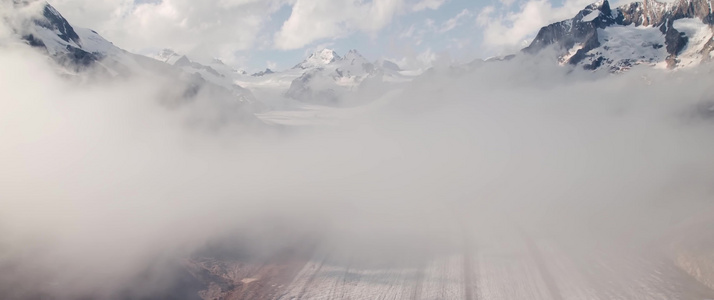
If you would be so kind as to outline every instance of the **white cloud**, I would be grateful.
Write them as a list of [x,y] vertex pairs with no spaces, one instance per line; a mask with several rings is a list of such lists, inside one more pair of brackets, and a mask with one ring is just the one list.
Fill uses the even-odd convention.
[[560,20],[571,18],[580,10],[590,3],[590,0],[568,0],[562,6],[554,7],[550,1],[544,0],[531,0],[521,5],[518,11],[509,11],[506,6],[502,6],[497,9],[495,6],[488,6],[481,10],[477,17],[477,24],[483,28],[484,39],[483,42],[485,48],[492,50],[505,50],[512,51],[524,46],[528,41],[528,39],[535,35],[541,27]]
[[417,2],[406,0],[381,0],[365,1],[343,0],[297,0],[293,7],[292,14],[279,31],[275,34],[274,41],[276,48],[286,50],[303,48],[311,43],[322,39],[337,38],[345,36],[358,31],[373,35],[391,23],[395,16],[411,11],[419,11],[427,9],[438,9],[446,0],[424,0]]
[[393,17],[404,9],[405,5],[404,0],[376,0],[366,3],[347,0],[298,0],[293,7],[292,14],[275,36],[275,46],[279,49],[298,49],[320,39],[340,37],[355,31],[361,31],[374,34],[392,21]]
[[415,30],[416,29],[414,24],[412,24],[409,28],[401,33],[400,33],[399,37],[402,38],[410,38],[414,36]]
[[[218,56],[227,62],[231,62],[236,51],[274,47],[280,49],[299,49],[317,40],[341,37],[356,32],[375,34],[391,23],[395,16],[406,13],[438,8],[448,0],[382,0],[364,1],[342,0],[209,0],[203,1],[181,0],[168,0],[136,2],[132,0],[50,0],[50,4],[56,7],[74,25],[94,29],[118,46],[134,52],[170,48],[180,52],[208,58]],[[277,32],[265,32],[267,24],[271,22],[272,15],[285,5],[292,5],[292,13]]]
[[[257,131],[247,134],[229,129],[208,132],[189,128],[186,116],[213,116],[212,110],[229,113],[212,98],[168,111],[158,104],[166,87],[177,91],[176,82],[141,74],[111,82],[70,82],[54,73],[48,59],[21,42],[14,48],[0,47],[0,127],[4,131],[0,143],[0,208],[0,288],[10,285],[9,291],[45,292],[60,299],[117,298],[129,290],[156,289],[170,271],[155,265],[172,257],[185,258],[202,246],[229,236],[231,241],[255,245],[239,238],[245,234],[267,244],[291,236],[301,239],[295,246],[333,240],[329,246],[349,248],[345,255],[351,262],[372,261],[354,259],[360,246],[391,245],[414,252],[414,245],[433,245],[462,235],[431,234],[436,226],[461,229],[461,220],[528,228],[547,237],[559,236],[564,225],[578,237],[564,245],[622,232],[628,243],[600,244],[604,247],[626,244],[629,249],[640,248],[640,240],[649,245],[654,233],[670,233],[668,225],[683,223],[670,217],[698,215],[711,199],[714,171],[711,112],[703,107],[712,96],[710,64],[676,73],[634,68],[631,73],[615,76],[557,67],[554,59],[520,57],[508,62],[486,64],[465,74],[438,69],[361,108],[341,111],[338,124],[301,130]],[[493,253],[513,253],[509,242],[503,250],[484,233],[485,245],[495,245]],[[429,50],[415,58],[438,62],[439,55]],[[402,243],[402,237],[415,236],[419,243]],[[478,226],[490,233],[499,226]],[[520,235],[506,237],[507,242],[522,239]]]
[[75,26],[92,28],[117,45],[131,51],[140,52],[145,49],[171,48],[180,52],[209,58],[219,56],[226,61],[231,61],[234,51],[252,49],[257,42],[257,38],[264,25],[270,20],[269,16],[283,5],[288,4],[293,0],[207,0],[203,1],[181,0],[166,0],[148,3],[136,3],[132,0],[55,0],[49,2],[54,6]]
[[430,47],[425,50],[417,53],[410,49],[403,54],[403,57],[399,58],[389,58],[388,60],[392,61],[399,65],[401,68],[409,70],[425,70],[432,67],[437,66],[441,67],[449,64],[453,62],[451,56],[446,52],[435,52]]
[[452,30],[458,26],[463,23],[464,19],[468,18],[473,16],[473,14],[467,9],[462,10],[462,11],[452,18],[444,22],[438,30],[439,33],[444,33]]
[[414,11],[419,11],[428,9],[435,10],[441,7],[444,3],[448,1],[449,0],[421,0],[421,1],[415,4],[413,8]]
[[[402,31],[398,36],[401,39],[409,39],[411,44],[418,46],[423,44],[426,38],[436,35],[440,35],[451,31],[469,22],[475,16],[469,9],[464,9],[453,17],[440,23],[432,19],[428,18],[418,23],[413,24],[407,29]],[[463,48],[463,45],[459,46],[458,44],[464,44],[469,38],[457,39],[451,38],[452,41],[460,40],[455,44],[457,48]]]
[[499,0],[500,3],[507,7],[511,5],[516,1],[514,0]]

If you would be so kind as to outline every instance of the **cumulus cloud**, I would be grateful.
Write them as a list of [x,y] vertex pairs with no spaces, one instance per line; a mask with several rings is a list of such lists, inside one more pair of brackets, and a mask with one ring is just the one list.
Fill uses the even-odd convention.
[[274,41],[276,48],[285,50],[302,48],[311,43],[324,39],[338,38],[357,32],[362,32],[373,35],[391,23],[395,16],[411,11],[418,11],[428,9],[437,9],[446,1],[438,1],[430,0],[417,2],[402,0],[385,0],[359,1],[341,0],[337,1],[319,0],[297,0],[293,7],[292,14],[283,24],[280,30],[275,34]]
[[[421,22],[413,24],[408,28],[399,33],[397,38],[407,40],[409,45],[414,45],[418,46],[423,45],[425,40],[437,37],[443,37],[444,34],[454,30],[461,26],[467,25],[471,25],[474,15],[470,10],[464,9],[452,17],[444,21],[440,22],[428,18]],[[401,59],[403,62],[410,61],[409,65],[415,68],[422,68],[425,66],[429,66],[428,62],[434,60],[428,56],[433,56],[432,49],[427,49],[419,55],[407,53],[406,57]],[[449,39],[449,43],[446,48],[453,49],[460,49],[471,43],[471,33],[466,37]],[[416,65],[412,63],[419,61]],[[426,65],[421,63],[427,63]]]
[[234,53],[241,50],[252,49],[259,43],[258,37],[265,24],[270,21],[269,16],[281,7],[292,2],[288,0],[238,0],[234,1],[218,0],[203,1],[173,0],[154,1],[137,3],[132,0],[108,0],[96,1],[74,0],[55,0],[49,2],[54,6],[73,24],[82,27],[92,28],[122,48],[136,52],[149,51],[166,48],[204,58],[219,57],[230,63],[235,59]]
[[388,24],[397,13],[404,9],[404,0],[377,0],[370,2],[311,0],[298,0],[293,7],[292,14],[275,36],[275,46],[280,49],[298,49],[320,39],[340,37],[355,31],[361,31],[369,33],[375,33]]
[[[205,1],[171,0],[154,1],[108,0],[95,1],[83,0],[54,0],[48,1],[66,16],[72,24],[93,29],[122,48],[139,53],[167,48],[201,58],[219,57],[227,63],[237,62],[236,51],[273,47],[280,49],[299,49],[315,41],[342,37],[355,32],[375,34],[390,23],[396,15],[428,9],[437,9],[446,1],[436,0],[412,1],[408,0],[341,1],[309,0],[215,0]],[[293,12],[276,33],[268,31],[266,25],[281,20],[272,20],[273,14],[283,6],[291,6]]]

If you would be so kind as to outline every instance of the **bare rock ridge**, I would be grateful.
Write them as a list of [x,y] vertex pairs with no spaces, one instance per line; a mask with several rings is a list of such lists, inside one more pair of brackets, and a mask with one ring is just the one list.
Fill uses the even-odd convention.
[[59,32],[58,36],[65,41],[68,42],[72,41],[78,44],[81,44],[80,39],[78,35],[74,30],[74,29],[60,13],[50,5],[46,5],[43,10],[43,15],[45,18],[44,20],[40,19],[36,20],[36,23],[47,28],[54,29]]

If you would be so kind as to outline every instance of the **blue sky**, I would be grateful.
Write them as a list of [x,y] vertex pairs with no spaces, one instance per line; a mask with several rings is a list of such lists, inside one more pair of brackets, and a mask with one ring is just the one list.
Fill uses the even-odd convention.
[[[322,39],[311,43],[304,48],[292,50],[266,49],[253,49],[236,52],[246,58],[246,69],[255,70],[268,67],[270,61],[279,70],[291,67],[301,61],[307,55],[314,50],[325,47],[332,49],[341,55],[352,49],[357,49],[361,54],[369,59],[387,58],[397,60],[408,55],[414,56],[429,51],[435,55],[447,54],[456,60],[468,60],[491,55],[482,51],[479,46],[482,39],[481,29],[476,24],[476,14],[490,1],[458,0],[452,0],[445,3],[435,10],[424,10],[397,16],[390,24],[381,30],[375,35],[357,31],[345,37],[331,38]],[[285,5],[273,15],[263,34],[270,34],[280,29],[281,25],[291,16],[291,6]],[[430,21],[436,25],[441,24],[463,12],[466,9],[470,15],[461,19],[460,23],[455,27],[447,32],[440,33],[432,31],[427,28]],[[405,36],[411,29],[412,36]]]

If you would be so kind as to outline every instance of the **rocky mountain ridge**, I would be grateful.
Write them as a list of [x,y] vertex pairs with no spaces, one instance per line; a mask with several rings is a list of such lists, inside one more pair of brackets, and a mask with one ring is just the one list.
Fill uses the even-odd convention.
[[581,66],[586,69],[596,69],[605,67],[614,72],[624,71],[635,65],[646,64],[671,68],[683,67],[711,59],[710,54],[714,46],[712,26],[714,22],[712,11],[711,0],[678,0],[672,4],[650,0],[633,2],[613,9],[607,0],[602,0],[586,7],[572,18],[543,27],[529,46],[521,52],[532,54],[540,51],[547,47],[556,47],[560,52],[559,56],[561,63]]

